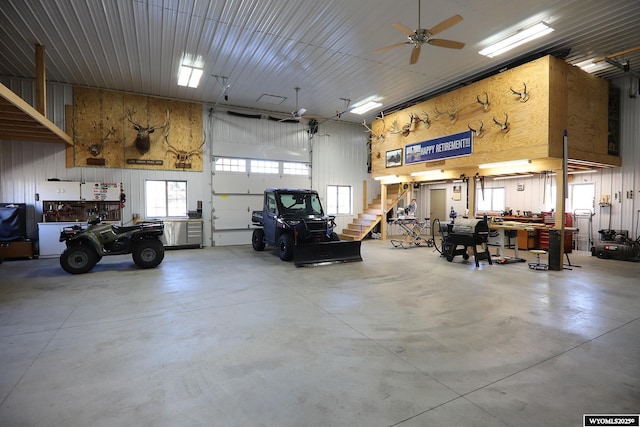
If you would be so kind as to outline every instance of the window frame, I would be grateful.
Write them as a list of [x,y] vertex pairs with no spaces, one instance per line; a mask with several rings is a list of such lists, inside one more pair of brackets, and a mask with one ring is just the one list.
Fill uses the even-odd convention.
[[[482,188],[476,188],[476,202],[477,212],[501,212],[505,210],[506,206],[506,191],[505,187],[490,187],[490,188],[484,188],[485,200],[482,200]],[[496,209],[494,198],[494,191],[498,190],[502,192],[502,199],[505,205]],[[486,203],[487,193],[489,198],[490,209],[485,209],[481,208],[480,203]]]
[[[349,216],[353,215],[353,186],[349,185],[327,185],[326,190],[326,203],[325,210],[327,215],[344,216]],[[340,189],[348,189],[348,203],[343,202],[341,203]],[[334,205],[334,196],[335,198],[335,212],[331,211]],[[348,212],[344,208],[344,204],[348,204]],[[335,192],[332,190],[335,189]]]
[[[174,180],[152,179],[145,179],[144,184],[144,204],[145,218],[181,218],[188,217],[188,180]],[[151,215],[150,213],[149,200],[150,202],[149,185],[150,183],[164,183],[164,215]],[[171,210],[177,208],[169,206],[172,204],[171,199],[169,185],[172,184],[184,184],[184,214],[180,215],[170,215]],[[157,211],[159,207],[153,208]]]

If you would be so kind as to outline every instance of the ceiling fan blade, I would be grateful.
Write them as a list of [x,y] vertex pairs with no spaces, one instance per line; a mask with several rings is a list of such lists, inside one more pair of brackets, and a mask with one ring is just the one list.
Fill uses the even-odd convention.
[[421,50],[421,45],[419,44],[412,49],[412,51],[410,59],[410,65],[411,65],[415,64],[418,60]]
[[431,39],[426,43],[436,46],[455,49],[462,49],[465,45],[465,43],[460,42],[456,41],[441,39]]
[[372,52],[375,54],[381,53],[388,50],[405,45],[410,43],[408,40],[407,42],[403,42],[394,44],[389,46],[378,49]]
[[459,15],[455,15],[438,24],[429,30],[428,30],[431,35],[435,35],[449,28],[454,25],[463,20],[463,18]]
[[402,32],[408,36],[412,36],[416,33],[415,32],[404,25],[399,23],[392,23],[391,25],[398,30]]
[[283,118],[276,121],[280,122],[293,123],[299,122],[300,117],[286,117],[288,118]]
[[300,117],[305,114],[305,112],[308,110],[304,108],[299,108],[294,114],[295,117]]

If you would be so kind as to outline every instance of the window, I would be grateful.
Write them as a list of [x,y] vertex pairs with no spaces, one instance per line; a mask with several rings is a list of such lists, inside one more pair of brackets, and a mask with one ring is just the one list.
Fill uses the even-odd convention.
[[251,160],[250,167],[252,173],[275,174],[279,174],[279,162],[275,161],[255,160]]
[[168,217],[182,217],[187,216],[187,181],[147,180],[145,183],[145,217],[149,218]]
[[506,206],[505,195],[505,188],[484,188],[484,198],[482,188],[477,188],[476,193],[476,199],[477,211],[485,212],[498,211],[504,211]]
[[350,215],[352,212],[352,186],[335,186],[329,185],[327,188],[327,213],[331,215]]
[[291,193],[284,191],[279,192],[280,200],[283,210],[281,213],[287,214],[288,213],[294,213],[300,215],[322,215],[323,213],[318,195],[314,193],[309,193],[301,195],[297,192]]
[[593,183],[587,183],[583,184],[576,184],[570,185],[570,192],[569,205],[566,210],[567,211],[572,212],[576,210],[588,210],[592,213],[594,212],[595,186]]
[[288,175],[298,175],[309,176],[309,168],[308,164],[304,163],[299,163],[283,162],[283,174]]
[[275,214],[277,210],[277,206],[275,197],[274,193],[271,192],[267,193],[266,198],[267,211]]
[[545,191],[544,198],[545,202],[543,207],[545,211],[549,212],[550,211],[555,210],[556,204],[555,206],[556,200],[557,188],[555,183],[548,182],[544,190]]
[[224,158],[217,158],[215,161],[215,172],[246,172],[246,159]]

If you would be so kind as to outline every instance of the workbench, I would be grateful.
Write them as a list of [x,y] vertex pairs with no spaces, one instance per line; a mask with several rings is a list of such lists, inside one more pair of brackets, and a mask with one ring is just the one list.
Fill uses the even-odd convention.
[[518,242],[514,246],[514,256],[512,257],[506,256],[505,251],[505,241],[508,237],[508,233],[511,231],[521,232],[520,231],[530,232],[543,227],[528,223],[524,223],[512,221],[505,221],[501,222],[489,222],[489,230],[497,230],[502,234],[502,238],[499,241],[499,254],[498,252],[499,259],[497,262],[502,264],[518,262],[525,262],[525,258],[520,258],[518,254]]

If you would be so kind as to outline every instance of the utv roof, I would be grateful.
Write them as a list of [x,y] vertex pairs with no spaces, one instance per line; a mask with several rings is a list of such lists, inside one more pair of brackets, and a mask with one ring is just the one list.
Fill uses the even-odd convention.
[[295,188],[288,188],[284,187],[286,188],[268,188],[264,191],[271,192],[287,192],[306,193],[310,193],[317,194],[316,190],[307,189]]

